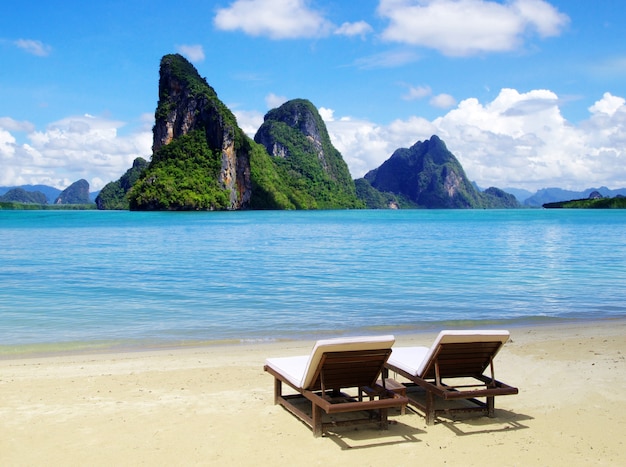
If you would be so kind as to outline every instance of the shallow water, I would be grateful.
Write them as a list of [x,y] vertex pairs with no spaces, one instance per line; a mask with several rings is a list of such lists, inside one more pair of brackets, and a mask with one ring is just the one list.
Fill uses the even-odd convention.
[[171,213],[79,211],[0,211],[0,354],[45,349],[176,346],[216,342],[250,342],[281,339],[319,338],[333,335],[412,332],[445,327],[509,326],[547,321],[597,319],[626,316],[626,211],[622,210],[451,210]]

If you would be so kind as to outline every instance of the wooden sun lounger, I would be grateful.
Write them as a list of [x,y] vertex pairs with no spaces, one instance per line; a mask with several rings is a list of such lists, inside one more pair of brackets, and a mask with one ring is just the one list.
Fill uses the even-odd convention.
[[[416,385],[424,389],[426,393],[425,404],[411,398],[408,402],[424,412],[427,425],[433,425],[436,415],[444,413],[477,412],[494,417],[494,396],[517,394],[519,390],[495,379],[493,359],[509,337],[508,331],[442,331],[431,347],[395,347],[386,365],[386,372],[391,371],[411,381],[407,386]],[[473,403],[469,406],[452,408],[435,409],[435,397],[448,401],[463,399]],[[488,367],[490,370],[488,375],[483,374]],[[477,398],[485,398],[484,401]]]
[[[330,427],[377,422],[381,429],[386,429],[388,424],[388,409],[394,407],[404,407],[409,400],[385,388],[383,379],[382,386],[376,383],[390,354],[394,340],[393,336],[378,336],[322,340],[318,341],[309,356],[304,356],[266,359],[264,370],[274,376],[274,403],[279,404],[312,428],[314,437],[320,437]],[[330,415],[366,411],[366,416],[344,420],[323,421],[323,412]],[[284,395],[282,391],[282,382],[291,387],[297,394]],[[352,389],[352,393],[347,393],[347,389]]]

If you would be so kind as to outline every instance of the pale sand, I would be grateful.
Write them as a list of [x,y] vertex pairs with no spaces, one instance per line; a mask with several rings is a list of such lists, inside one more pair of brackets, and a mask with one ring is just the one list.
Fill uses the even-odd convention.
[[[262,368],[265,357],[308,354],[312,342],[295,342],[118,354],[57,356],[0,361],[0,465],[316,465],[569,465],[626,465],[626,361],[626,320],[609,321],[554,327],[512,328],[512,338],[496,359],[496,377],[520,389],[519,395],[496,398],[496,418],[478,417],[426,426],[423,417],[411,411],[402,416],[396,412],[388,432],[373,427],[344,428],[337,434],[314,439],[310,429],[272,401],[273,380]],[[434,334],[397,337],[397,345],[430,345]]]

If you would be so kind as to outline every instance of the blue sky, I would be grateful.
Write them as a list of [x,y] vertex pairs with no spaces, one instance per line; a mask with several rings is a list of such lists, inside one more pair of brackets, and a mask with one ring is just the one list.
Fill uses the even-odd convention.
[[160,57],[175,52],[187,57],[237,116],[240,126],[252,137],[267,111],[292,98],[307,98],[317,106],[325,120],[334,145],[341,151],[355,179],[381,164],[399,147],[408,147],[437,133],[461,162],[469,178],[483,187],[538,189],[556,187],[578,190],[591,187],[626,188],[626,6],[622,0],[308,0],[255,0],[177,1],[148,0],[39,2],[15,2],[0,15],[0,186],[42,183],[62,188],[83,177],[94,191],[123,175],[137,155],[150,159]]

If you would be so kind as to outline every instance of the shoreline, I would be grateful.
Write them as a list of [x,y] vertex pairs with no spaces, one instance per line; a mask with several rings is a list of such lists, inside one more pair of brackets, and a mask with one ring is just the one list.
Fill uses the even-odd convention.
[[317,340],[343,336],[393,334],[397,340],[414,336],[434,336],[442,329],[504,329],[511,330],[557,327],[583,327],[601,325],[605,323],[626,323],[626,316],[607,316],[600,318],[583,318],[543,317],[525,318],[499,322],[487,321],[468,321],[451,323],[439,322],[425,323],[419,327],[399,327],[391,326],[375,330],[369,329],[362,332],[337,332],[333,334],[325,333],[316,338],[309,336],[303,337],[257,338],[226,338],[213,340],[159,341],[154,340],[128,341],[119,340],[103,341],[99,340],[79,342],[50,342],[19,345],[0,345],[0,362],[15,359],[44,358],[58,356],[69,356],[136,353],[164,351],[165,352],[180,351],[219,347],[229,347],[240,348],[248,346],[254,347],[275,344],[285,344],[303,342],[312,344]]
[[[314,464],[339,465],[413,465],[416,458],[432,465],[625,465],[626,455],[622,434],[626,424],[626,396],[621,389],[626,386],[626,318],[552,326],[509,327],[512,337],[495,359],[496,378],[519,388],[520,394],[496,398],[496,418],[473,417],[456,420],[443,418],[436,425],[426,426],[423,416],[411,410],[389,414],[393,422],[388,431],[378,431],[375,427],[343,428],[321,438],[313,438],[311,430],[278,405],[273,405],[273,379],[262,368],[265,358],[309,354],[313,341],[296,341],[88,354],[72,354],[0,360],[0,463],[6,465],[206,465],[218,463],[229,465],[295,465]],[[438,331],[396,336],[396,345],[430,345]]]

